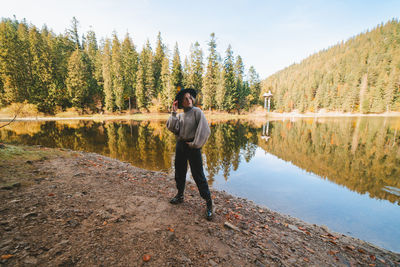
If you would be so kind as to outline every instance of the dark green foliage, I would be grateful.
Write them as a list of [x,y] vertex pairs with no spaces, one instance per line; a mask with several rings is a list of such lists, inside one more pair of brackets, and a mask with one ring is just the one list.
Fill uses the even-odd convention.
[[233,52],[231,46],[229,45],[227,50],[226,52],[226,56],[224,60],[224,66],[223,64],[224,72],[224,81],[225,91],[224,110],[230,111],[236,108],[237,108],[239,97],[239,92],[235,89],[237,89],[236,85],[234,69],[234,61]]
[[161,34],[160,31],[157,37],[157,41],[155,53],[153,60],[153,64],[154,78],[156,95],[158,95],[161,91],[161,75],[162,63],[165,56],[166,58],[165,51],[165,46],[162,42]]
[[106,39],[105,44],[103,49],[102,66],[102,74],[104,82],[104,100],[105,108],[106,110],[111,112],[114,110],[115,102],[114,98],[114,94],[112,86],[113,81],[112,80],[112,65],[111,60],[112,62],[111,55],[111,41],[108,39]]
[[206,73],[203,80],[202,96],[204,109],[211,109],[215,104],[215,93],[217,90],[218,78],[219,80],[218,61],[219,57],[216,49],[216,45],[215,34],[213,33],[210,35],[211,39],[208,44],[209,46],[209,53],[207,66]]
[[90,60],[87,54],[83,51],[78,49],[73,52],[70,58],[68,64],[68,76],[66,80],[68,91],[72,105],[77,108],[83,111],[86,105],[90,103],[91,97],[93,92],[93,88],[95,84],[90,66]]
[[128,99],[129,109],[130,110],[132,106],[132,98],[133,100],[135,95],[136,81],[136,75],[138,67],[138,55],[136,51],[135,47],[131,39],[128,34],[127,34],[122,44],[121,52],[122,62],[121,70],[122,74],[123,81],[124,95],[124,100]]
[[141,109],[148,109],[150,105],[152,100],[155,96],[154,76],[153,67],[153,55],[149,40],[147,41],[146,46],[144,46],[140,55],[139,60],[137,76],[136,89],[136,97],[137,107]]
[[[148,40],[139,56],[128,33],[121,43],[115,32],[111,40],[107,38],[98,42],[95,32],[91,29],[80,38],[78,20],[74,17],[69,28],[64,34],[56,35],[45,26],[40,30],[33,25],[14,19],[2,19],[0,23],[0,103],[1,107],[17,102],[25,102],[36,105],[41,112],[52,114],[73,106],[81,110],[97,112],[104,111],[112,112],[135,108],[148,110],[152,107],[165,111],[169,110],[178,87],[191,87],[199,92],[197,100],[205,109],[236,110],[248,108],[247,98],[250,93],[248,84],[243,78],[244,66],[240,56],[235,64],[232,48],[228,47],[226,59],[222,63],[218,52],[215,35],[211,34],[207,67],[204,75],[203,53],[198,42],[191,46],[189,55],[186,59],[183,71],[177,43],[171,60],[159,32],[154,54]],[[389,102],[397,97],[394,92],[380,89],[379,93]],[[398,86],[397,75],[390,74],[390,84],[394,87]],[[372,103],[378,109],[386,108],[386,103],[383,107]]]
[[173,59],[172,64],[172,69],[171,78],[172,86],[177,89],[178,87],[182,87],[183,85],[183,73],[180,58],[178,47],[178,44],[176,43],[174,51]]
[[301,112],[309,111],[316,112],[321,109],[332,111],[370,113],[379,113],[389,111],[400,111],[399,73],[400,69],[400,23],[396,18],[385,24],[381,24],[374,29],[358,35],[344,43],[342,42],[328,49],[319,52],[302,61],[276,73],[263,81],[263,93],[269,90],[273,93],[273,104],[276,111],[288,111],[297,110]]

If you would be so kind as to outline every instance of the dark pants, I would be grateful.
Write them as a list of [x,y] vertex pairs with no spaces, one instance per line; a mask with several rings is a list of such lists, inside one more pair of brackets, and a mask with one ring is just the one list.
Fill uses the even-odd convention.
[[206,200],[210,199],[210,193],[208,184],[203,169],[203,164],[202,160],[201,149],[191,148],[183,141],[177,141],[176,147],[175,164],[175,179],[177,188],[179,194],[183,194],[185,187],[187,168],[187,162],[189,161],[191,171],[192,175],[200,193],[201,197]]

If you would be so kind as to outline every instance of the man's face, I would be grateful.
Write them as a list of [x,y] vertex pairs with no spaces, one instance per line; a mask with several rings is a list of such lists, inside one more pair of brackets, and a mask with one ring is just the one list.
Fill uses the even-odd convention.
[[191,96],[190,93],[185,93],[185,95],[183,97],[182,105],[184,108],[193,107],[193,101]]

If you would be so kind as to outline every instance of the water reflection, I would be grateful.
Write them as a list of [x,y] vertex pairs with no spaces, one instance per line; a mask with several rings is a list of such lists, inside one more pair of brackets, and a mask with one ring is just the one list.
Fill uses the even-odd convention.
[[[399,205],[400,193],[400,119],[392,118],[342,118],[338,119],[306,119],[295,121],[267,121],[263,123],[236,120],[219,123],[211,123],[211,135],[203,150],[206,170],[211,184],[217,175],[222,175],[227,182],[231,173],[237,170],[239,165],[250,162],[259,148],[314,174],[362,194],[368,193],[370,197],[388,200]],[[165,121],[136,121],[122,122],[108,121],[104,122],[84,121],[50,121],[48,122],[16,122],[0,130],[0,140],[32,145],[38,144],[50,147],[56,147],[95,152],[125,161],[139,167],[154,170],[171,171],[176,138],[165,128]]]
[[270,134],[271,138],[268,143],[260,141],[259,146],[270,153],[305,170],[362,194],[368,193],[370,197],[389,200],[391,202],[399,204],[400,197],[397,191],[389,188],[400,188],[400,118],[358,118],[342,119],[322,119],[316,120],[312,119],[293,122],[292,121],[274,122],[274,127]]

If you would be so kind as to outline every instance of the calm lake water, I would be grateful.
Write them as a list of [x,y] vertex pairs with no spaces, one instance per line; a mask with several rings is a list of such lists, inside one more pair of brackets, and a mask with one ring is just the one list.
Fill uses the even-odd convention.
[[[213,188],[226,191],[234,195],[250,199],[273,210],[299,218],[309,222],[328,226],[332,230],[354,236],[393,251],[400,252],[400,118],[322,118],[317,119],[307,119],[255,122],[237,120],[233,121],[211,123],[212,134],[203,149],[203,157],[208,178]],[[0,130],[0,140],[31,145],[38,144],[50,147],[55,147],[94,152],[129,162],[133,165],[147,169],[173,172],[175,138],[165,127],[165,121],[107,121],[103,122],[85,121],[49,121],[47,122],[16,122]]]

